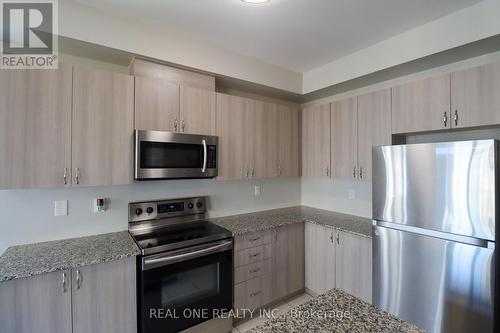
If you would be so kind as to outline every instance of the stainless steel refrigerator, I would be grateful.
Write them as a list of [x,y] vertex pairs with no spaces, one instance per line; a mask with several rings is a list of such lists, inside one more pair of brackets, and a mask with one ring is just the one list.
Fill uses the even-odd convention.
[[373,304],[430,332],[493,332],[494,326],[495,272],[498,265],[495,248],[499,190],[498,167],[498,142],[493,140],[455,142],[374,147],[373,155]]

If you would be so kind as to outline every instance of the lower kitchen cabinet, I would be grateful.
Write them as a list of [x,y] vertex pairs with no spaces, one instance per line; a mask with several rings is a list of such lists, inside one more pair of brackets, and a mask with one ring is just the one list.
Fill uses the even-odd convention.
[[23,333],[135,333],[137,329],[136,296],[136,258],[132,257],[127,259],[87,266],[76,269],[50,273],[0,283],[0,332]]
[[70,276],[71,272],[69,271],[56,272],[44,274],[37,276],[13,280],[0,283],[0,332],[11,333],[67,333],[72,331],[72,325],[71,302],[72,301]]
[[313,223],[307,222],[305,228],[305,251],[306,255],[305,272],[305,284],[306,290],[316,294],[322,294],[334,288],[338,288],[361,299],[371,303],[372,286],[372,256],[371,239],[342,231],[335,230],[331,228]]
[[318,295],[326,292],[331,289],[335,288],[336,277],[335,273],[336,245],[335,241],[336,237],[336,230],[315,223],[307,222],[305,225],[305,287],[307,291]]
[[275,262],[274,267],[274,299],[280,299],[289,295],[304,289],[304,265],[305,257],[304,253],[305,245],[304,223],[297,223],[275,229],[276,231],[275,256],[274,257]]
[[370,303],[372,299],[372,242],[370,238],[364,237],[341,231],[337,231],[336,241],[337,245],[335,256],[336,276],[336,287],[352,295]]
[[90,332],[99,333],[135,333],[137,329],[136,290],[136,272],[135,257],[128,259],[84,267],[72,270],[73,292],[72,296],[73,314],[73,333],[86,333]]

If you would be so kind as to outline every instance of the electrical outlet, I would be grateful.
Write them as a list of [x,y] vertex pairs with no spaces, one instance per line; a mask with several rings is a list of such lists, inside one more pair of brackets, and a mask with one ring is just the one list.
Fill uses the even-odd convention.
[[66,200],[62,200],[64,201],[56,201],[54,202],[55,212],[55,216],[64,216],[68,215],[68,201]]
[[355,190],[351,189],[348,192],[349,201],[350,200],[355,200]]
[[106,209],[106,201],[108,201],[104,198],[97,198],[95,199],[94,200],[94,213],[101,213],[105,211]]
[[255,185],[254,188],[254,195],[257,196],[261,196],[261,186],[259,185]]

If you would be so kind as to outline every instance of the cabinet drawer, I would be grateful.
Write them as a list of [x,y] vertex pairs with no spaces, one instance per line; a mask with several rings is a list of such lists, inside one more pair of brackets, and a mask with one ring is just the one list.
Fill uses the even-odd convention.
[[234,296],[235,294],[235,309],[253,309],[258,308],[271,302],[272,300],[272,274],[267,274],[235,285]]
[[268,274],[272,274],[272,259],[265,259],[267,260],[257,262],[243,266],[235,268],[234,279],[234,283],[237,284],[257,277]]
[[236,236],[234,239],[234,245],[235,251],[246,249],[273,242],[274,238],[274,230],[269,230],[254,232]]
[[246,265],[267,259],[272,257],[273,244],[265,244],[263,245],[235,252],[234,257],[234,267],[238,267]]

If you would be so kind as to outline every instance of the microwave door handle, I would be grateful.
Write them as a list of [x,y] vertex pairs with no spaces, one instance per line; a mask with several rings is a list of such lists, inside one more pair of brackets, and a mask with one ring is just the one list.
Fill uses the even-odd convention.
[[144,259],[143,262],[142,269],[143,271],[155,268],[172,264],[177,262],[196,258],[204,256],[215,253],[222,252],[228,250],[232,248],[232,241],[227,241],[222,243],[202,249],[176,255],[168,255],[164,257],[155,258],[151,259]]
[[206,169],[207,159],[207,147],[206,140],[204,139],[202,140],[203,152],[203,160],[202,173],[205,173]]

